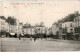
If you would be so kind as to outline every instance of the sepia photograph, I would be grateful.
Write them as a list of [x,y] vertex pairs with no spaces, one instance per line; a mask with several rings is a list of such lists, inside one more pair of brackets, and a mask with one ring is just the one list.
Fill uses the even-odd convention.
[[78,51],[79,53],[80,49],[80,0],[0,0],[0,52],[47,52],[64,51]]

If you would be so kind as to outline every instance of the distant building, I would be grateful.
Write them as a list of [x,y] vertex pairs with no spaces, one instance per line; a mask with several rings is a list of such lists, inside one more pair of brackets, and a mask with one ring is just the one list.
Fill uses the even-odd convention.
[[46,29],[46,35],[50,35],[50,32],[48,26]]
[[16,32],[15,33],[17,34],[17,38],[20,34],[23,35],[23,23],[21,22],[19,22],[18,18],[16,21],[16,27],[15,25]]
[[39,34],[45,34],[46,32],[46,27],[42,26],[36,26],[36,33]]
[[19,34],[23,34],[22,29],[23,31],[22,26],[23,28],[23,23],[19,23]]
[[74,22],[75,26],[74,25],[75,29],[75,33],[80,33],[80,14],[79,14],[74,18]]
[[59,28],[57,23],[54,23],[51,27],[51,33],[53,38],[58,38],[59,32]]
[[4,19],[0,19],[0,30],[7,31],[8,31],[8,24],[7,21],[6,23]]
[[52,28],[52,33],[53,35],[57,35],[57,33],[59,30],[59,28],[57,24],[53,24],[51,28]]
[[[0,18],[0,32],[4,32],[6,33],[4,34],[8,33],[9,33],[9,34],[6,35],[8,35],[11,34],[9,35],[15,35],[16,32],[17,36],[20,36],[18,35],[23,33],[22,30],[23,23],[20,23],[19,20],[16,20],[16,24],[14,25],[9,24],[5,21],[7,20],[5,19]],[[0,34],[1,34],[2,33],[0,33]]]
[[[9,32],[9,26],[7,22],[6,23],[5,20],[0,18],[0,35],[2,35],[2,34],[6,34],[6,32]],[[4,32],[5,32],[5,33]]]
[[63,32],[62,31],[63,34],[70,33],[74,33],[74,22],[64,22],[63,24],[62,22],[62,26]]
[[26,28],[23,28],[23,33],[26,34],[31,35],[35,35],[35,26],[29,26],[31,27],[27,26]]
[[12,36],[12,34],[15,35],[17,27],[16,29],[16,25],[9,25],[9,32]]

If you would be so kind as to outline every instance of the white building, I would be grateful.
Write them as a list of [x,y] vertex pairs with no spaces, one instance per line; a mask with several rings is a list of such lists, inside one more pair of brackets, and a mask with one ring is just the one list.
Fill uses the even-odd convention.
[[79,15],[75,17],[74,20],[74,21],[75,33],[79,33],[80,35],[80,14],[77,14]]
[[46,27],[42,26],[37,26],[36,29],[36,33],[39,34],[46,34]]
[[50,35],[51,31],[49,28],[46,28],[46,35]]
[[34,26],[30,26],[30,27],[23,28],[23,30],[24,34],[33,35],[35,35],[36,34],[35,29],[35,27]]
[[7,31],[8,33],[9,31],[9,26],[7,22],[5,22],[5,19],[1,19],[0,17],[0,35],[1,37],[5,37]]
[[22,26],[23,28],[23,23],[19,23],[19,33],[22,34],[23,34],[22,29],[23,31]]
[[[74,33],[74,22],[70,21],[62,23],[62,28],[67,30],[66,31],[65,33]],[[63,31],[64,33],[64,30]]]
[[58,30],[59,32],[59,26],[58,28],[57,24],[53,24],[51,28],[52,32],[53,35],[57,35]]
[[16,32],[16,28],[17,30],[16,25],[9,25],[9,33],[14,33],[15,35]]
[[17,24],[15,25],[8,24],[5,20],[6,19],[1,19],[0,17],[0,33],[2,31],[9,32],[11,36],[12,35],[15,35],[15,33],[20,34],[22,34],[22,28],[23,24],[20,23],[19,20],[16,20]]
[[80,25],[80,15],[74,18],[75,27],[79,27]]
[[23,24],[18,21],[20,20],[16,20],[17,24],[16,22],[16,25],[9,25],[9,33],[15,35],[16,32],[18,38],[19,34],[22,34],[22,28]]
[[4,31],[8,32],[9,26],[7,22],[6,23],[4,19],[0,19],[0,32],[1,30]]

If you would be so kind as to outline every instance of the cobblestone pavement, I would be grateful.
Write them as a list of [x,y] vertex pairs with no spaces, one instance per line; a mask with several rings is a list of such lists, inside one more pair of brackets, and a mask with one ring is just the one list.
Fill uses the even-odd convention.
[[50,39],[44,40],[46,39],[40,40],[42,39],[39,39],[34,42],[34,40],[30,41],[30,39],[28,38],[23,39],[23,37],[20,41],[18,38],[0,38],[0,51],[3,52],[43,52],[47,51],[45,52],[50,51],[80,51],[80,41],[64,40]]

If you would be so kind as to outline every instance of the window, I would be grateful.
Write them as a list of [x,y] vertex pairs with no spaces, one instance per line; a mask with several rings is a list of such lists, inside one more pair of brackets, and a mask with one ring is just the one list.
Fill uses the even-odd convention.
[[70,29],[71,33],[73,32],[73,29]]
[[5,23],[3,22],[1,22],[1,25],[5,25]]
[[67,29],[63,29],[63,33],[67,33]]
[[71,22],[70,27],[73,27],[72,23]]
[[76,34],[78,31],[78,29],[75,29]]
[[66,25],[65,23],[65,27],[66,29]]

